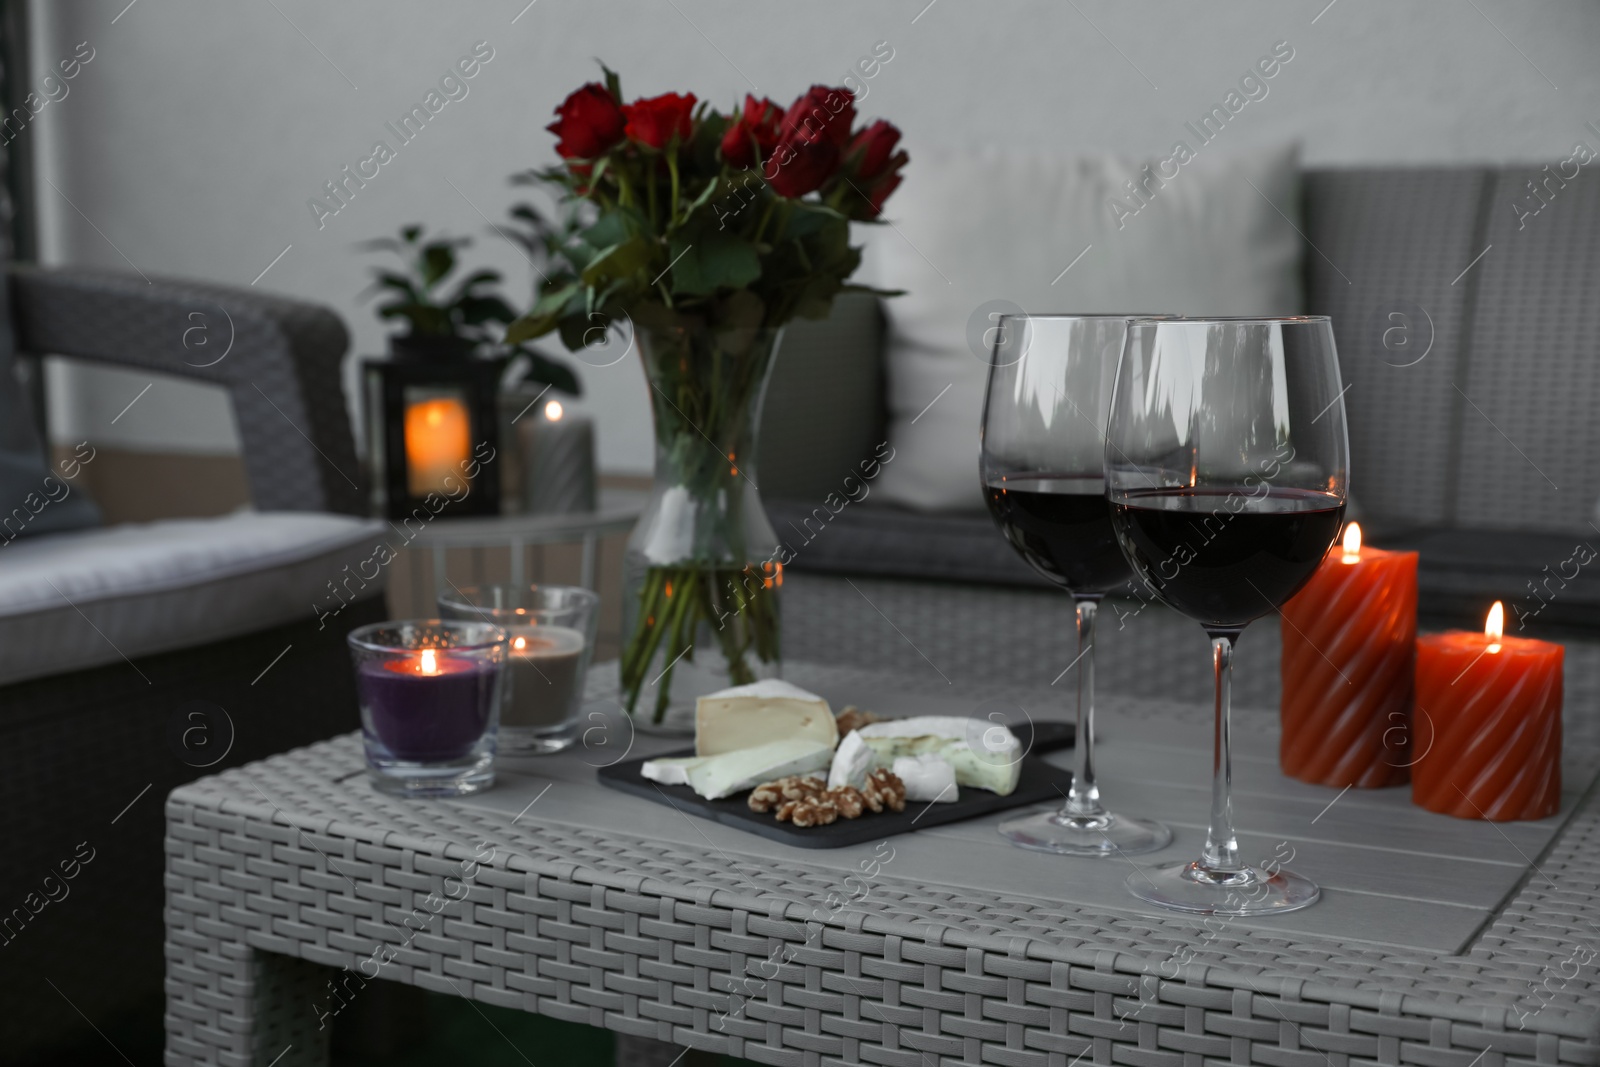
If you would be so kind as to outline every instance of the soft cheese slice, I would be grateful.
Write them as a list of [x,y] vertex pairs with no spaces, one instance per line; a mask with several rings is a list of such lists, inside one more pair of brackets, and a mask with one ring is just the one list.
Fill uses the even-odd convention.
[[831,749],[838,742],[838,729],[827,701],[784,681],[772,679],[732,688],[699,697],[696,710],[696,755],[709,756],[750,748],[778,740],[806,739],[825,744]]
[[903,756],[895,758],[892,765],[892,772],[904,782],[906,791],[905,800],[917,802],[955,802],[960,798],[953,767],[947,761],[936,755],[926,753],[919,756]]
[[860,736],[859,730],[853,730],[840,741],[833,757],[828,779],[829,789],[847,785],[859,788],[864,784],[867,774],[877,766],[875,753]]
[[698,794],[709,799],[719,799],[781,777],[824,770],[828,768],[832,758],[832,744],[804,738],[788,738],[749,748],[700,758],[687,771],[687,784]]
[[666,785],[686,785],[689,781],[688,774],[691,769],[704,761],[708,757],[679,757],[650,760],[642,764],[640,772],[644,778]]
[[854,732],[873,753],[873,766],[892,767],[896,758],[933,755],[949,764],[959,785],[985,789],[1006,796],[1016,789],[1021,773],[1022,748],[1019,740],[1007,727],[985,720],[959,716],[922,716],[904,719],[888,720],[863,726]]

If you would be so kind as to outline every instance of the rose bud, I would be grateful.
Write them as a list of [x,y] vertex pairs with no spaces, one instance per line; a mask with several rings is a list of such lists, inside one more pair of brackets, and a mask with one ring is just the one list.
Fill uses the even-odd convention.
[[625,121],[624,116],[615,99],[605,87],[597,83],[589,83],[570,94],[555,110],[557,120],[546,128],[558,137],[557,152],[565,159],[594,159],[623,139]]
[[783,113],[771,99],[758,100],[747,93],[742,114],[728,129],[721,143],[722,156],[731,166],[744,168],[766,159],[779,140],[779,122]]
[[855,116],[854,95],[847,89],[815,85],[795,101],[784,115],[781,126],[781,134],[785,140],[800,140],[806,142],[827,141],[842,150],[848,141]]
[[878,216],[885,200],[902,181],[898,171],[909,161],[906,151],[894,152],[902,133],[894,126],[880,119],[855,135],[846,154],[846,173],[853,186],[865,199],[865,204],[859,204],[854,212],[857,217],[870,219]]
[[764,167],[764,175],[769,185],[778,195],[795,199],[819,188],[839,170],[840,150],[836,145],[828,141],[807,142],[790,138],[778,145]]
[[667,93],[651,98],[638,100],[621,108],[626,119],[625,134],[631,141],[663,151],[675,136],[680,142],[689,139],[691,131],[691,119],[696,100],[694,94]]

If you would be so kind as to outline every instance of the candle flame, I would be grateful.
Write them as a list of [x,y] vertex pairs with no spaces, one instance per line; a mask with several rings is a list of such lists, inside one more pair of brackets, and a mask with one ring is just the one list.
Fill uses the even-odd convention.
[[435,649],[422,649],[420,656],[420,674],[431,675],[438,673],[437,654]]
[[1499,652],[1502,646],[1500,640],[1503,635],[1503,628],[1504,610],[1502,602],[1496,601],[1488,612],[1485,625],[1485,635],[1491,640],[1487,652],[1494,653]]
[[1361,545],[1361,531],[1358,523],[1352,522],[1347,525],[1343,539],[1343,551],[1342,562],[1349,564],[1359,562]]
[[527,644],[526,638],[519,635],[512,640],[512,647],[520,651],[526,648]]
[[544,412],[547,419],[551,421],[559,421],[563,418],[564,412],[563,404],[556,400],[551,400],[545,405]]

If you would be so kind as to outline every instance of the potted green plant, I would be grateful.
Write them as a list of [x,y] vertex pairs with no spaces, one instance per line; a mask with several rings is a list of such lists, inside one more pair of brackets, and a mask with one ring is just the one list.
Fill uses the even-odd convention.
[[537,173],[577,223],[556,242],[532,312],[510,325],[506,337],[518,342],[556,331],[570,350],[581,351],[612,327],[630,323],[650,388],[656,442],[654,491],[626,552],[622,689],[630,712],[644,699],[656,726],[689,721],[697,694],[775,674],[780,664],[778,596],[784,558],[760,502],[753,465],[765,388],[784,324],[797,317],[825,318],[837,293],[862,288],[847,283],[862,257],[849,240],[851,222],[875,222],[906,161],[896,127],[881,121],[858,127],[851,92],[815,85],[787,108],[752,96],[727,115],[676,92],[625,103],[617,75],[604,69],[604,83],[583,85],[558,106],[552,126],[562,164]]

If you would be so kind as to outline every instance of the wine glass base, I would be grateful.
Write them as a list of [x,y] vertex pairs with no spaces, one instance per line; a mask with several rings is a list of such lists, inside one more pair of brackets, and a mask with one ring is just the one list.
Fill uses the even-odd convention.
[[1281,869],[1271,873],[1261,868],[1250,866],[1236,872],[1210,874],[1192,860],[1137,870],[1126,879],[1125,886],[1133,896],[1161,907],[1190,913],[1229,916],[1244,916],[1287,912],[1307,907],[1319,899],[1320,891],[1315,883],[1290,871]]
[[1002,822],[999,827],[1000,834],[1022,848],[1064,855],[1091,856],[1107,856],[1147,853],[1164,847],[1171,842],[1171,831],[1161,823],[1127,817],[1107,812],[1092,816],[1074,816],[1055,809],[1035,812]]

